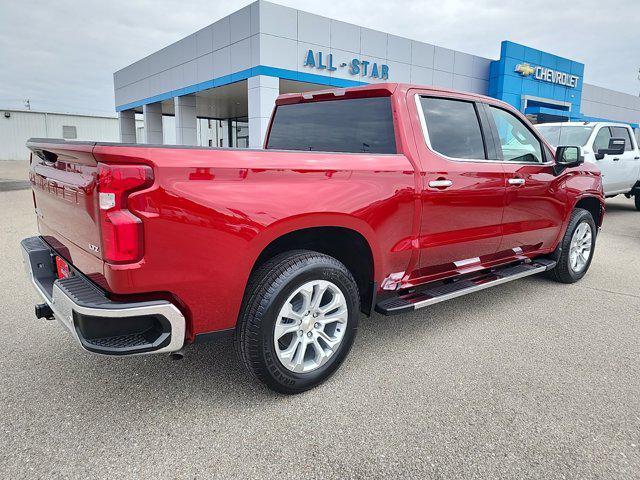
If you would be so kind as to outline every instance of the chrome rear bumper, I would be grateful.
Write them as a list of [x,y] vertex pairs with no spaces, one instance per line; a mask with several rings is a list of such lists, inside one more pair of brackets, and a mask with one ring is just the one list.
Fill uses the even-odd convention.
[[165,300],[159,300],[140,302],[116,302],[111,300],[97,287],[79,272],[74,272],[74,276],[64,279],[57,279],[55,268],[55,251],[40,237],[32,237],[22,240],[21,245],[24,263],[29,277],[35,288],[58,320],[66,327],[82,348],[90,352],[108,355],[130,355],[135,354],[173,352],[183,348],[185,337],[185,318],[176,306]]

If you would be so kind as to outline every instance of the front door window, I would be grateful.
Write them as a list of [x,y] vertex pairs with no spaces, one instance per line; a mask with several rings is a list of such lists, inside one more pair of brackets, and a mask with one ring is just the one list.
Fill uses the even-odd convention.
[[527,163],[543,163],[544,161],[540,142],[526,125],[522,121],[512,114],[506,111],[490,105],[490,110],[497,129],[500,141],[503,159],[508,162]]

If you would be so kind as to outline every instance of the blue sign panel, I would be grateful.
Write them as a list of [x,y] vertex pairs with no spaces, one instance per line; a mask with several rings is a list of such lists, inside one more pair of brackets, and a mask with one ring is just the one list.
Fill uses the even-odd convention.
[[579,119],[584,70],[584,64],[508,41],[502,41],[500,59],[491,63],[490,68],[489,95],[507,102],[525,113],[541,113],[553,114],[570,119]]

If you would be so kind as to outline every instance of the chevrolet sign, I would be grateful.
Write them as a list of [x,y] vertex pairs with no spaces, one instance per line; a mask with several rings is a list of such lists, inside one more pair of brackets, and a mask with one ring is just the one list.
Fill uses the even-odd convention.
[[538,80],[565,86],[570,88],[574,88],[577,86],[579,77],[577,76],[540,66],[532,66],[527,63],[516,64],[515,72],[520,73],[522,76],[527,77],[531,75]]

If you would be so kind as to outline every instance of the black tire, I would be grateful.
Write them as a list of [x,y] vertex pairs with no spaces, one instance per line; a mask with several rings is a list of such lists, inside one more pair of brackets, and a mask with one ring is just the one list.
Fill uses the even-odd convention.
[[635,205],[636,209],[640,211],[640,191],[636,191],[635,195],[634,196]]
[[[595,249],[596,236],[597,230],[594,220],[590,212],[580,208],[576,208],[572,213],[566,232],[560,244],[561,249],[561,253],[557,261],[556,267],[546,273],[549,277],[559,282],[566,283],[574,283],[581,279],[589,269]],[[572,269],[570,263],[570,246],[573,235],[576,230],[582,223],[586,223],[591,230],[591,249],[589,258],[583,269],[577,272]]]
[[[245,366],[252,375],[273,390],[288,394],[300,393],[318,385],[331,376],[343,362],[355,339],[360,311],[360,298],[357,285],[349,270],[340,262],[332,257],[312,251],[297,250],[280,254],[263,264],[252,276],[248,285],[236,329],[235,344],[237,352]],[[346,328],[341,342],[326,363],[314,370],[304,373],[296,373],[286,368],[279,359],[274,344],[274,328],[280,310],[291,294],[302,285],[313,280],[328,280],[338,287],[346,300],[348,311]]]

